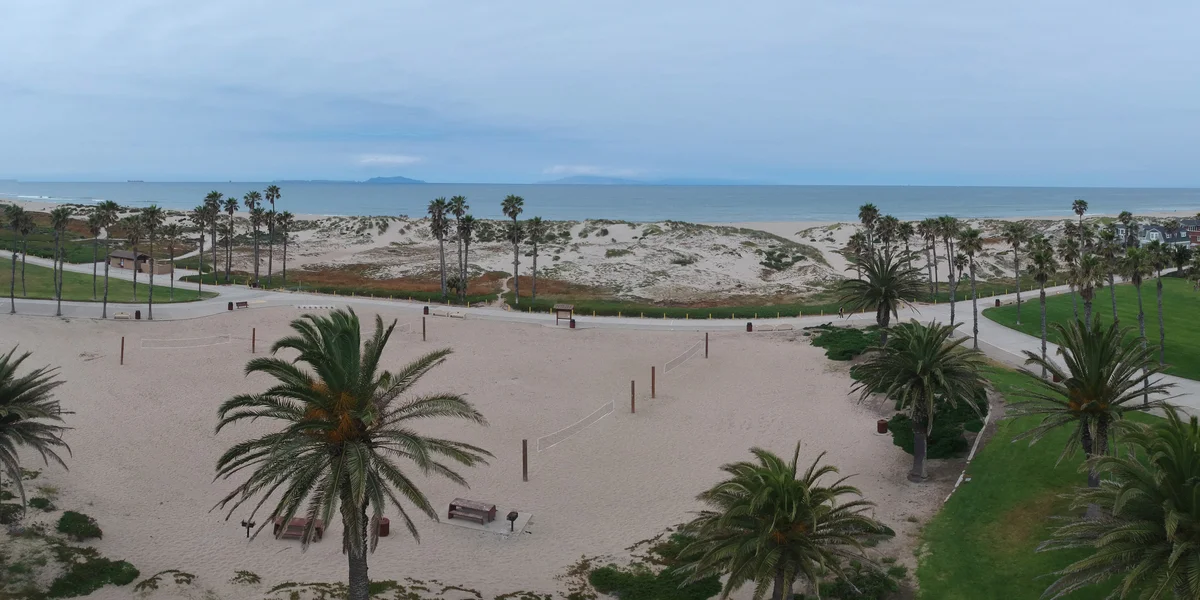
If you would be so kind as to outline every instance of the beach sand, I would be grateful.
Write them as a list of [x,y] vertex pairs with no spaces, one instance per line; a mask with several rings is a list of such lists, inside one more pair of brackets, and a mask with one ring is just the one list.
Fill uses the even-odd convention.
[[[456,496],[495,503],[502,517],[509,510],[533,513],[526,534],[504,537],[419,518],[420,544],[409,538],[391,510],[392,530],[369,560],[372,579],[433,579],[494,595],[521,590],[562,592],[564,572],[583,556],[621,561],[629,555],[627,548],[689,518],[700,506],[694,496],[721,478],[720,464],[749,459],[752,445],[789,455],[798,439],[803,443],[801,462],[807,466],[821,452],[877,505],[875,515],[898,532],[898,539],[879,548],[911,565],[917,529],[939,506],[962,463],[933,465],[934,480],[918,486],[905,480],[912,459],[874,430],[881,408],[855,403],[845,363],[831,363],[796,332],[772,334],[712,334],[709,359],[701,352],[667,374],[664,365],[704,339],[698,333],[585,330],[430,317],[428,342],[421,342],[420,320],[409,313],[395,315],[412,329],[393,335],[383,366],[394,369],[428,351],[449,346],[455,354],[422,380],[417,393],[444,391],[465,394],[491,422],[487,428],[447,420],[420,423],[422,432],[477,444],[496,454],[489,466],[462,470],[471,489],[414,474],[439,512]],[[220,598],[261,598],[267,587],[286,581],[345,581],[347,567],[340,545],[340,521],[331,524],[324,540],[301,552],[299,542],[264,535],[248,543],[239,522],[249,511],[236,511],[230,520],[211,507],[235,484],[211,480],[218,455],[241,438],[273,430],[271,422],[238,425],[214,435],[217,405],[234,394],[265,390],[268,378],[243,375],[254,327],[260,357],[302,312],[292,308],[263,308],[195,320],[166,322],[103,322],[0,315],[4,341],[34,353],[29,365],[59,365],[64,383],[55,393],[69,414],[70,472],[48,467],[37,483],[61,488],[58,506],[94,515],[106,534],[93,545],[106,556],[131,561],[146,576],[168,568],[197,574],[196,589],[211,590]],[[614,412],[542,453],[535,440],[580,420],[612,401]],[[237,569],[260,574],[264,584],[254,588],[227,583]],[[521,482],[521,439],[530,440],[530,481]],[[92,597],[128,599],[131,588],[106,587]],[[638,382],[637,414],[629,414],[629,380]],[[649,399],[650,365],[657,365],[657,398]],[[378,307],[358,310],[368,327]],[[118,365],[121,335],[125,337],[125,366]],[[159,591],[151,597],[174,597],[175,591]],[[24,455],[30,468],[41,464]]]

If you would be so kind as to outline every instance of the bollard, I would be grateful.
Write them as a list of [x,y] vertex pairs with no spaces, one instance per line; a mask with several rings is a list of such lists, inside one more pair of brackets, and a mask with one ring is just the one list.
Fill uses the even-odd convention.
[[255,353],[256,337],[256,328],[252,328],[252,353]]
[[635,381],[631,379],[631,413],[636,413],[635,387]]
[[123,365],[123,361],[125,342],[125,337],[123,336],[121,337],[120,352],[120,365]]
[[656,367],[652,365],[651,370],[651,397],[653,400],[656,396]]
[[422,340],[426,342],[426,317],[422,316]]
[[528,440],[523,438],[522,443],[522,463],[523,481],[528,482]]
[[707,359],[709,355],[709,334],[710,333],[706,332],[705,337],[705,358]]

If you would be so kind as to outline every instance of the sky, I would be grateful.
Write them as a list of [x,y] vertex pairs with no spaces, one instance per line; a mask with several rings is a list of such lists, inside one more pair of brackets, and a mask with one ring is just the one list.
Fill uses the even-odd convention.
[[1100,1],[738,1],[356,1],[0,0],[0,178],[55,181],[351,179],[397,174],[429,181],[523,183],[583,174],[638,179],[698,178],[793,184],[1200,186],[1195,157],[1200,135],[1200,3],[1175,0],[1141,3]]

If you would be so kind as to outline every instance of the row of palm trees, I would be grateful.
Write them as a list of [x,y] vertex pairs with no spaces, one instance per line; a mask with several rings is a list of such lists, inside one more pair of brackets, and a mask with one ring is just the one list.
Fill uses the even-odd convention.
[[[453,287],[460,302],[465,302],[469,277],[469,247],[477,227],[476,219],[466,212],[470,209],[465,196],[454,196],[448,200],[442,196],[429,202],[427,209],[430,233],[439,244],[440,278],[442,299],[447,299],[449,287]],[[515,303],[519,304],[519,282],[520,246],[524,241],[532,246],[532,279],[531,302],[536,300],[538,245],[545,241],[549,225],[540,217],[534,217],[522,223],[517,219],[524,211],[524,198],[509,194],[501,203],[502,213],[512,221],[506,224],[503,235],[513,246],[513,275]],[[458,253],[457,273],[448,279],[446,265],[445,242],[451,238],[456,242]]]
[[253,286],[260,286],[260,231],[265,229],[267,236],[267,287],[273,286],[273,253],[278,231],[282,237],[282,264],[281,281],[286,285],[288,233],[295,223],[295,216],[289,211],[276,212],[276,202],[282,198],[281,188],[271,184],[262,192],[255,190],[246,193],[239,204],[238,199],[215,190],[208,193],[202,202],[189,213],[188,218],[199,235],[200,264],[203,264],[203,239],[205,232],[209,234],[212,257],[213,279],[217,281],[218,261],[218,232],[224,237],[224,283],[230,283],[233,246],[236,230],[235,214],[241,206],[247,209],[253,248]]

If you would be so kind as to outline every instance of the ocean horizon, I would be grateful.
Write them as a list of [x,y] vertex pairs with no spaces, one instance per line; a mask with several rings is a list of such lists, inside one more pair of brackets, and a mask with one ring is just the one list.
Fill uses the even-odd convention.
[[[476,218],[504,218],[499,206],[503,198],[511,193],[525,198],[525,217],[539,216],[551,220],[607,219],[640,222],[671,220],[706,223],[785,221],[856,221],[858,206],[873,202],[883,212],[907,221],[946,214],[969,218],[1062,216],[1070,214],[1071,202],[1078,197],[1088,201],[1091,214],[1115,214],[1126,209],[1136,214],[1176,212],[1189,217],[1200,211],[1200,188],[1131,188],[955,186],[677,185],[496,184],[374,184],[347,182],[274,182],[283,189],[275,208],[298,214],[329,215],[423,215],[430,199],[464,194]],[[138,208],[154,204],[170,209],[188,210],[201,203],[205,195],[213,190],[240,198],[250,190],[263,190],[270,182],[29,182],[0,180],[0,198],[65,203],[92,203],[107,200]]]

